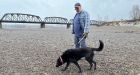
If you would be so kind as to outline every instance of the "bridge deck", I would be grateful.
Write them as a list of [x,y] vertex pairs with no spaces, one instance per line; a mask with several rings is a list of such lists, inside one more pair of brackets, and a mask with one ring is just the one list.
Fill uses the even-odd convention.
[[[62,24],[71,25],[73,23],[73,19],[68,20],[67,18],[59,17],[45,17],[45,19],[44,20],[40,20],[42,19],[38,16],[29,14],[15,13],[7,13],[1,18],[0,23],[30,23],[45,24]],[[93,25],[101,25],[103,22],[96,21],[94,20],[90,20],[90,24]]]

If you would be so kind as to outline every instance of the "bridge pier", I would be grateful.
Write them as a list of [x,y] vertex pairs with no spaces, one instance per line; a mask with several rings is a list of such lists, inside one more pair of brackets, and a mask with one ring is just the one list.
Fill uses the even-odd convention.
[[67,29],[71,27],[69,26],[72,24],[67,24]]
[[0,21],[0,29],[2,29],[2,23]]
[[45,23],[43,23],[45,22],[41,23],[41,28],[45,28]]

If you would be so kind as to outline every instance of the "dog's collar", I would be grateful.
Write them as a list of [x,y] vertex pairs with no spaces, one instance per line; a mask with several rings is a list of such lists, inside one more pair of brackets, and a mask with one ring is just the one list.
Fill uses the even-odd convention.
[[62,64],[64,63],[62,57],[60,55],[60,60]]

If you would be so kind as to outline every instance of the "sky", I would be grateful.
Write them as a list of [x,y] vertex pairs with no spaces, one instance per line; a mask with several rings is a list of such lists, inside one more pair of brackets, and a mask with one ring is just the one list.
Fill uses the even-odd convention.
[[6,13],[21,13],[37,15],[40,16],[43,20],[46,17],[64,17],[70,19],[72,19],[76,13],[74,9],[74,4],[78,2],[82,4],[83,9],[89,13],[92,20],[115,20],[126,19],[130,19],[130,10],[131,10],[133,5],[139,5],[140,7],[140,0],[0,0],[0,18]]

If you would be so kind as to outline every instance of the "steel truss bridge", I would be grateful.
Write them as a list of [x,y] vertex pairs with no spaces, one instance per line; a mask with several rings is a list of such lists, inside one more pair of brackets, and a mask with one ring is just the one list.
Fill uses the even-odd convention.
[[[4,14],[2,18],[0,20],[0,28],[2,28],[2,23],[32,23],[41,24],[41,28],[45,28],[45,24],[64,24],[68,26],[66,27],[71,27],[69,26],[73,24],[73,19],[68,20],[67,18],[59,17],[45,17],[45,19],[43,20],[38,16],[30,14],[16,13],[7,13],[5,14]],[[96,20],[90,20],[90,24],[92,25],[96,25],[99,26],[105,22],[94,21]]]

